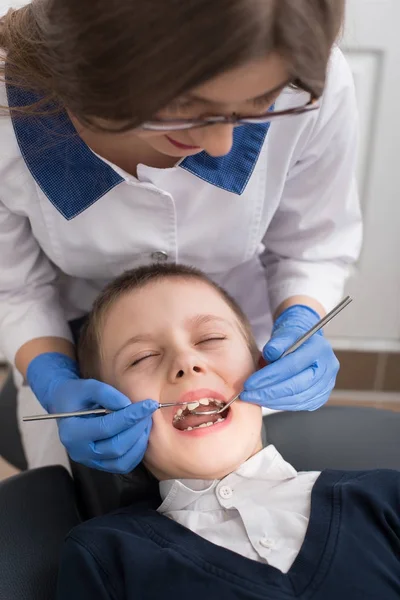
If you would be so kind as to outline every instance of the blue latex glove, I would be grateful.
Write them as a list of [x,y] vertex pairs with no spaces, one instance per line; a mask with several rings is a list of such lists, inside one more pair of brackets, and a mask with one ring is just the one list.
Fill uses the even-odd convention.
[[152,425],[151,415],[158,407],[158,403],[152,400],[147,400],[133,404],[127,397],[111,386],[96,380],[85,380],[80,378],[78,363],[62,353],[44,353],[32,360],[27,369],[27,381],[41,404],[48,413],[77,411],[102,407],[116,412],[102,416],[72,417],[58,420],[59,435],[71,458],[75,461],[96,469],[116,473],[128,473],[140,463],[146,450]]
[[244,390],[239,397],[243,400],[276,410],[301,411],[314,411],[326,403],[334,387],[339,367],[339,363],[330,344],[324,337],[321,330],[294,352],[282,359],[278,360],[283,352],[320,320],[320,316],[311,308],[301,305],[295,305],[287,309],[279,316],[274,325],[271,338],[264,348],[263,355],[268,365],[251,375],[244,385]]

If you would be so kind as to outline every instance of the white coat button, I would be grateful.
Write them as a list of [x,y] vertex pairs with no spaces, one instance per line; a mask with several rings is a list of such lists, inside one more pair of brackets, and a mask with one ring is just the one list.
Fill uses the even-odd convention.
[[228,499],[232,497],[233,495],[233,490],[228,486],[223,486],[219,489],[219,493],[222,499]]
[[151,256],[154,261],[159,262],[164,262],[168,260],[168,254],[164,251],[154,251]]
[[260,539],[260,545],[269,550],[273,549],[275,545],[275,540],[271,539],[273,538],[264,537]]

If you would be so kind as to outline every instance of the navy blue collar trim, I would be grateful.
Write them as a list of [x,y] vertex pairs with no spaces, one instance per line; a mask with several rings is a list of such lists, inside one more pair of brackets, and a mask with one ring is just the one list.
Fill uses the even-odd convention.
[[185,159],[180,166],[194,175],[215,186],[238,195],[243,193],[256,165],[267,134],[269,129],[270,123],[264,124],[247,124],[234,129],[234,140],[232,150],[225,156],[214,158],[203,152]]
[[[66,112],[62,110],[57,112],[48,112],[42,115],[28,116],[13,114],[12,121],[16,137],[22,156],[33,177],[45,195],[53,205],[67,220],[72,220],[125,180],[108,165],[94,154],[77,134]],[[269,128],[268,123],[247,125],[236,128],[234,132],[234,142],[231,152],[226,156],[214,158],[203,152],[185,159],[179,166],[214,186],[238,195],[243,193],[256,165]],[[6,85],[9,107],[19,107],[33,104],[42,99],[40,95],[11,85]]]
[[[124,180],[113,169],[94,154],[77,134],[66,112],[61,111],[34,116],[25,116],[14,113],[12,119],[14,130],[23,158],[33,177],[45,195],[58,211],[68,220],[73,219],[92,205]],[[7,91],[9,107],[19,107],[33,104],[42,98],[37,94],[9,85]]]

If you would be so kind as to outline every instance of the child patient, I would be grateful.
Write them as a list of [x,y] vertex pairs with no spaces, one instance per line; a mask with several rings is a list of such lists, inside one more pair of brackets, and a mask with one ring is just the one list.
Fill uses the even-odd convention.
[[109,285],[97,300],[81,338],[79,351],[82,376],[110,383],[135,402],[151,398],[161,403],[190,402],[187,407],[164,408],[155,412],[149,443],[143,462],[147,470],[159,480],[161,502],[156,511],[148,505],[135,505],[84,523],[70,533],[63,549],[58,586],[58,600],[154,600],[164,597],[176,600],[199,599],[287,600],[291,598],[321,600],[400,599],[400,473],[387,470],[356,472],[334,471],[299,473],[270,445],[263,449],[261,439],[262,417],[260,407],[237,400],[227,411],[217,415],[193,416],[192,411],[202,412],[222,406],[241,391],[243,383],[257,367],[260,356],[247,319],[229,296],[198,271],[178,265],[144,267],[128,272]]

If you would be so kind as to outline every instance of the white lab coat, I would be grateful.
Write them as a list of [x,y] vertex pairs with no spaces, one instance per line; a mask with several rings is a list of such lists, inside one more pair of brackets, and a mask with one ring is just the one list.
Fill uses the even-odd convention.
[[[328,309],[340,298],[349,267],[358,256],[361,238],[360,211],[353,177],[356,155],[357,121],[353,84],[347,64],[339,50],[335,50],[331,62],[327,88],[319,112],[285,119],[272,124],[259,151],[258,159],[246,174],[248,180],[241,195],[216,186],[193,174],[182,165],[162,170],[139,164],[137,179],[114,166],[103,165],[119,175],[120,182],[98,198],[77,199],[78,190],[84,185],[85,173],[70,147],[62,148],[63,154],[59,159],[65,171],[54,176],[41,160],[42,148],[35,145],[28,165],[21,154],[27,150],[19,145],[10,118],[0,118],[0,346],[11,363],[19,347],[30,339],[42,336],[70,337],[67,320],[88,312],[96,295],[105,283],[125,270],[155,260],[179,261],[201,268],[237,298],[249,317],[260,343],[266,341],[270,324],[269,313],[291,294],[306,294],[315,298]],[[286,90],[277,102],[277,110],[306,99],[303,93]],[[52,179],[53,189],[44,194],[43,179]],[[56,189],[63,188],[63,198],[49,198]],[[235,178],[235,166],[226,157],[227,168]],[[66,214],[65,203],[76,204],[72,213]],[[52,139],[48,142],[52,152],[57,142]]]
[[[268,126],[246,126],[236,129],[234,151],[219,160],[202,155],[185,160],[173,168],[161,170],[138,164],[137,179],[92,153],[77,136],[71,135],[71,125],[65,115],[61,120],[0,117],[0,348],[11,363],[22,344],[41,335],[71,338],[68,321],[86,313],[103,285],[126,269],[159,260],[186,263],[202,269],[236,298],[248,316],[260,346],[268,340],[271,324],[271,312],[290,295],[305,294],[315,298],[328,310],[340,299],[349,269],[359,255],[362,234],[359,204],[354,179],[357,139],[357,111],[352,76],[343,56],[336,47],[330,61],[327,85],[319,112],[283,119]],[[306,102],[308,98],[303,92],[286,89],[276,102],[276,111]],[[6,88],[0,88],[0,104],[7,102]],[[27,102],[24,94],[16,102]]]

